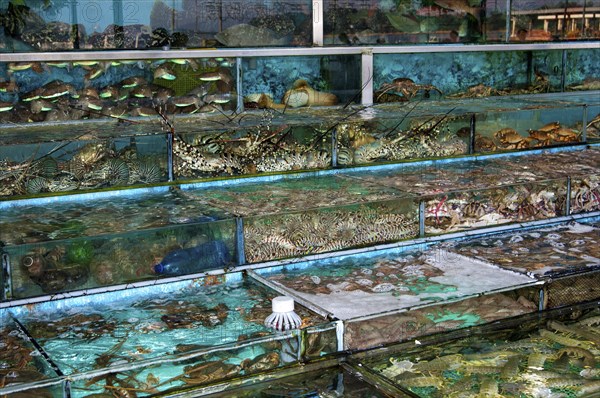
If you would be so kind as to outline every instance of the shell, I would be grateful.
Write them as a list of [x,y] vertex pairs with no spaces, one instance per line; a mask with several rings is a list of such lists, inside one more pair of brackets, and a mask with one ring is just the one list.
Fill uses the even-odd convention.
[[312,89],[305,80],[297,80],[294,84],[292,89],[288,90],[284,95],[282,102],[292,107],[311,106],[327,106],[336,105],[338,102],[338,98],[333,94]]
[[57,175],[59,171],[58,163],[55,159],[49,156],[45,156],[35,162],[35,168],[40,176],[45,177],[53,177]]
[[158,163],[152,160],[146,159],[142,159],[144,160],[139,160],[131,164],[130,171],[130,176],[133,181],[129,181],[132,183],[135,182],[139,182],[147,184],[158,182],[162,179],[162,172]]
[[111,185],[122,185],[126,184],[129,180],[129,168],[127,164],[123,160],[111,158],[106,161],[103,165],[101,169],[103,176],[107,183]]
[[44,191],[47,190],[48,186],[48,182],[46,178],[42,177],[35,177],[27,181],[26,185],[26,189],[28,193],[39,193]]

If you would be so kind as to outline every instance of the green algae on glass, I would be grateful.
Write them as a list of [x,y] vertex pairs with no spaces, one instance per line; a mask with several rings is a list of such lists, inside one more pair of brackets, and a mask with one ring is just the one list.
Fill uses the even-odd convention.
[[425,316],[435,323],[439,323],[451,321],[459,321],[464,322],[463,327],[468,327],[477,325],[481,322],[481,318],[477,314],[459,313],[453,312],[445,310],[443,312],[435,314],[428,314]]

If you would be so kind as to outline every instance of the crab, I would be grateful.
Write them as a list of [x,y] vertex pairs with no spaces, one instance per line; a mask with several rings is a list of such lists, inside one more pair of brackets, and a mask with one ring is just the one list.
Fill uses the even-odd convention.
[[553,139],[558,142],[579,142],[580,132],[569,128],[561,127],[551,132]]
[[537,143],[536,146],[547,146],[551,144],[553,140],[553,137],[552,132],[545,131],[541,130],[529,130],[529,137],[534,140],[538,141],[538,145]]
[[382,96],[389,92],[393,92],[401,94],[403,100],[409,101],[420,91],[424,90],[427,96],[429,95],[429,91],[434,90],[443,95],[442,91],[433,85],[423,85],[415,83],[411,78],[396,78],[390,83],[383,84],[377,92],[376,103],[380,100]]
[[530,137],[525,137],[521,136],[518,132],[511,128],[504,128],[500,130],[495,132],[494,136],[499,142],[501,147],[508,149],[520,149],[529,148],[531,141],[534,139]]
[[449,95],[448,98],[475,98],[486,97],[496,95],[501,95],[500,91],[492,87],[485,85],[481,83],[470,87],[464,92]]

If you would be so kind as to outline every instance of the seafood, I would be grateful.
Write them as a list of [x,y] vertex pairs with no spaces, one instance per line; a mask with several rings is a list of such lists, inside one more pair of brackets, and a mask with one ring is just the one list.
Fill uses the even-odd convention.
[[282,101],[283,104],[294,108],[296,107],[309,106],[329,106],[338,104],[338,97],[330,93],[317,91],[310,87],[307,81],[300,79],[295,81],[291,89],[285,92]]
[[492,87],[484,85],[485,84],[481,83],[474,86],[469,87],[465,92],[462,92],[448,95],[447,98],[476,98],[487,97],[500,94],[500,91]]
[[551,135],[554,140],[558,142],[578,142],[581,134],[579,131],[568,128],[561,127],[552,131]]
[[437,91],[441,95],[443,95],[442,91],[433,85],[423,85],[415,83],[412,79],[406,78],[396,78],[390,83],[383,84],[376,92],[375,102],[379,102],[383,95],[391,92],[400,94],[403,100],[409,101],[416,96],[419,91],[424,91],[428,97],[431,90]]
[[513,129],[509,128],[503,128],[503,129],[496,131],[493,135],[499,142],[502,147],[508,149],[520,149],[529,148],[532,138],[526,137],[521,136],[518,132]]

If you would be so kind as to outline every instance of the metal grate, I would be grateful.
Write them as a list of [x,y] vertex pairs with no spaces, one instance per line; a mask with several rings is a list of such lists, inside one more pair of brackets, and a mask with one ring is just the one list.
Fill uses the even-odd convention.
[[553,280],[547,284],[547,295],[548,299],[546,308],[554,308],[594,300],[600,299],[600,271],[596,271],[583,274],[576,275]]

